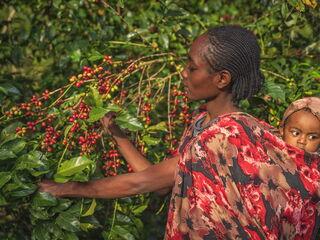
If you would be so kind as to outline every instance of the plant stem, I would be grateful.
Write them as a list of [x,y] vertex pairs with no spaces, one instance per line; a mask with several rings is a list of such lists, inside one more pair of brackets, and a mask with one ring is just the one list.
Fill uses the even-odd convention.
[[285,80],[289,82],[290,81],[292,80],[284,76],[279,74],[266,69],[261,68],[261,71],[265,72],[272,75],[280,78]]
[[68,142],[63,152],[61,157],[60,157],[57,167],[57,171],[61,163],[68,148],[69,144],[69,142]]
[[116,214],[117,210],[118,200],[117,198],[115,201],[115,204],[113,214],[111,225],[110,231],[109,234],[108,239],[110,239],[112,231],[114,226]]

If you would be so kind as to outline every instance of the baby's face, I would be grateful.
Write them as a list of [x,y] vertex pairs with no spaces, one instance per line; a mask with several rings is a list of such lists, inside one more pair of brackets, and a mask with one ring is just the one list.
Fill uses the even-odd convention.
[[281,132],[283,137],[284,141],[289,144],[302,149],[309,152],[316,152],[320,145],[320,120],[314,115],[310,112],[305,110],[300,110],[290,115],[286,122],[284,127]]

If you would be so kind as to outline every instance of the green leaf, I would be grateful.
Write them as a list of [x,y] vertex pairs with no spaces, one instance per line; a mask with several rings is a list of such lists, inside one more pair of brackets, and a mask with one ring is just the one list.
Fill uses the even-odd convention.
[[90,86],[90,94],[89,96],[92,100],[94,106],[97,107],[102,107],[103,105],[103,103],[102,98],[97,89],[97,88]]
[[0,146],[2,146],[6,144],[6,143],[16,139],[18,138],[16,134],[12,134],[7,136],[6,137],[0,144]]
[[37,176],[47,173],[49,170],[49,168],[47,160],[44,154],[38,151],[32,151],[19,157],[18,162],[15,167],[16,170],[23,170],[25,169],[29,171],[32,175]]
[[56,206],[58,203],[56,198],[50,194],[46,192],[37,192],[33,199],[33,205],[41,207],[52,206]]
[[285,102],[286,94],[284,90],[281,86],[271,81],[266,81],[265,84],[267,92],[267,94],[271,96],[272,98],[282,100],[280,101]]
[[66,232],[65,234],[64,232],[64,238],[62,239],[69,240],[78,240],[79,239],[77,235],[74,233],[70,232]]
[[64,161],[58,169],[57,174],[57,175],[61,176],[68,177],[80,172],[91,165],[93,162],[85,156],[80,156],[78,157],[73,158],[70,160]]
[[141,205],[136,207],[131,211],[136,215],[141,214],[148,206],[148,204],[143,204],[145,205]]
[[21,95],[21,92],[16,87],[11,84],[7,83],[3,83],[5,84],[1,84],[0,87],[0,92],[1,90],[4,94],[8,95],[12,94],[13,95]]
[[95,50],[95,51],[92,52],[88,59],[90,61],[95,61],[103,59],[104,56],[99,52]]
[[166,122],[162,121],[164,122],[161,122],[155,125],[151,126],[150,126],[146,129],[150,132],[159,131],[167,131],[167,127]]
[[89,117],[88,121],[90,122],[94,122],[100,120],[108,111],[107,109],[100,107],[94,107],[96,108],[92,108],[89,114]]
[[32,233],[32,240],[51,240],[50,233],[47,228],[44,224],[38,224],[34,226]]
[[18,122],[14,122],[16,123],[13,123],[8,126],[1,131],[0,138],[1,144],[3,144],[8,141],[10,140],[10,141],[16,138],[17,138],[16,133],[16,128],[22,126],[22,123]]
[[1,192],[0,195],[0,206],[4,206],[8,204],[8,203],[4,197],[5,196],[2,196]]
[[39,207],[32,205],[31,204],[30,212],[33,218],[44,220],[47,220],[51,218],[52,217],[51,214],[48,213],[48,208],[44,207]]
[[120,112],[121,110],[121,108],[120,107],[116,105],[111,104],[104,108],[100,107],[96,107],[92,108],[89,114],[89,118],[88,121],[90,122],[94,122],[100,120],[106,113],[111,112]]
[[53,206],[50,210],[54,213],[58,213],[62,212],[66,210],[71,206],[72,202],[71,200],[67,199],[58,199],[58,205],[54,207]]
[[81,58],[81,51],[82,50],[78,49],[74,51],[73,51],[70,56],[70,58],[71,58],[73,62],[79,62]]
[[5,149],[0,149],[0,160],[3,160],[15,158],[18,157],[13,153],[15,152]]
[[142,139],[144,143],[145,142],[147,145],[152,146],[159,144],[160,140],[161,140],[160,138],[156,138],[152,137],[149,135],[145,135],[145,137],[144,135]]
[[165,34],[161,34],[160,37],[161,43],[162,43],[164,48],[167,49],[169,48],[169,40],[168,35]]
[[62,228],[68,231],[72,232],[76,232],[80,230],[80,222],[79,220],[81,208],[80,209],[80,204],[77,204],[73,206],[68,210],[59,214],[59,215],[56,219],[56,224],[60,226]]
[[15,154],[19,153],[20,152],[24,149],[26,145],[26,141],[25,141],[21,139],[16,139],[9,141],[2,145],[2,148],[7,149],[11,151]]
[[116,234],[116,235],[121,238],[119,239],[131,240],[135,240],[135,239],[134,235],[130,233],[127,229],[119,225],[115,225],[113,229],[112,228],[112,232]]
[[94,211],[95,213],[95,209],[97,205],[97,204],[95,200],[96,199],[93,199],[89,208],[83,215],[82,213],[82,217],[90,216],[93,215]]
[[86,232],[87,232],[95,228],[96,228],[96,226],[90,223],[81,223],[80,226],[81,230],[85,231]]
[[[69,180],[80,182],[85,182],[89,181],[89,175],[87,171],[86,170],[88,169],[86,169],[82,172],[80,172],[72,176],[73,177]],[[92,164],[91,166],[93,166]]]
[[72,125],[69,125],[65,128],[64,133],[64,138],[66,138],[69,132],[72,127]]
[[11,173],[9,172],[0,172],[0,188],[2,188],[11,178]]
[[125,112],[121,112],[116,118],[115,120],[116,122],[120,127],[125,128],[131,131],[135,131],[142,130],[143,128],[143,126],[136,117],[131,116],[129,113]]
[[4,186],[6,187],[3,188],[4,192],[7,192],[10,196],[19,198],[20,197],[24,197],[29,195],[35,192],[37,188],[38,187],[34,184],[30,183],[10,183]]
[[70,181],[70,177],[65,177],[58,174],[55,174],[54,177],[54,181],[58,183],[65,183],[69,181]]

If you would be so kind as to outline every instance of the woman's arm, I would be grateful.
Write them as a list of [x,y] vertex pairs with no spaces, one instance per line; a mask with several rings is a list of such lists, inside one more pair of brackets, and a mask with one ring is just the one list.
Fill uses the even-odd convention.
[[111,112],[101,119],[101,123],[105,132],[111,135],[115,141],[119,150],[121,154],[129,164],[135,173],[143,170],[151,166],[152,164],[141,154],[127,137],[116,124],[114,124],[113,120],[115,116],[115,113]]
[[[101,119],[101,123],[105,132],[111,135],[115,141],[120,152],[127,162],[130,165],[134,172],[142,171],[151,166],[153,164],[147,160],[136,148],[132,143],[116,124],[114,124],[113,120],[115,117],[115,113],[111,112]],[[170,192],[172,186],[165,188],[155,192],[160,195],[164,195]],[[163,160],[167,161],[168,159]]]
[[46,181],[39,183],[40,191],[47,192],[57,197],[76,197],[99,198],[113,198],[126,197],[138,194],[160,190],[167,188],[172,187],[174,183],[174,176],[178,161],[178,156],[177,156],[149,167],[144,170],[139,172],[126,174],[90,181],[86,183],[73,182],[63,183],[62,184],[51,181]]

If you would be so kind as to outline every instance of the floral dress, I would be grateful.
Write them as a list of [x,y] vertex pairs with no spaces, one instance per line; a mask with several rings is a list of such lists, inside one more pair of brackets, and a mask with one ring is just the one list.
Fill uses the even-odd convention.
[[179,147],[180,158],[177,170],[169,209],[165,239],[170,240],[190,239],[194,240],[201,239],[242,239],[252,239],[256,240],[265,239],[273,240],[284,239],[316,239],[316,235],[320,225],[319,211],[320,213],[319,196],[320,188],[319,155],[310,154],[286,144],[275,135],[275,129],[269,125],[247,114],[239,112],[222,115],[208,123],[206,127],[201,127],[207,113],[203,112],[196,117],[194,123],[185,132]]

